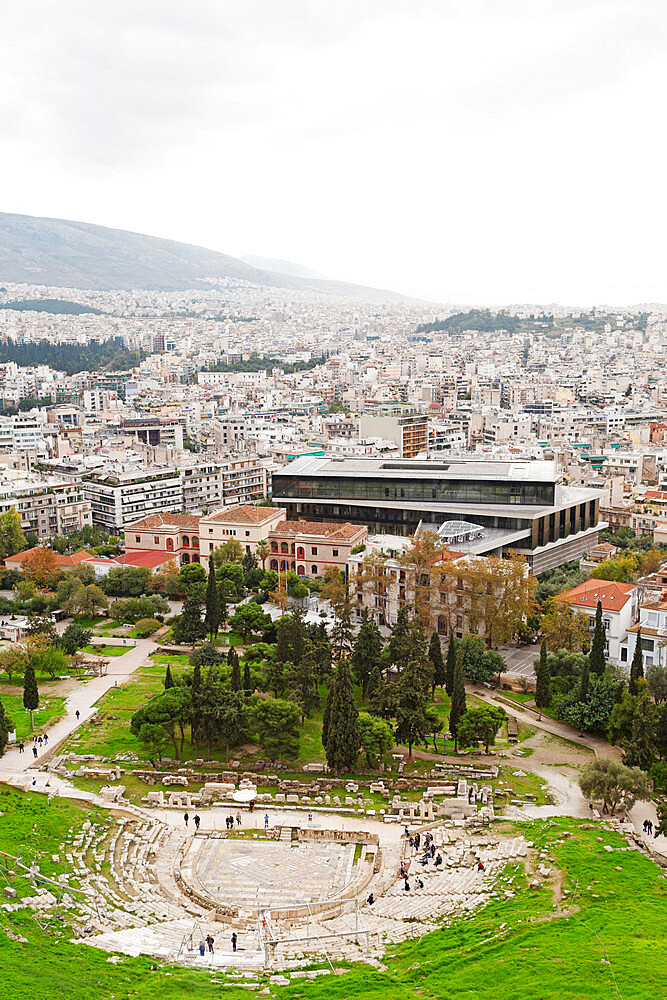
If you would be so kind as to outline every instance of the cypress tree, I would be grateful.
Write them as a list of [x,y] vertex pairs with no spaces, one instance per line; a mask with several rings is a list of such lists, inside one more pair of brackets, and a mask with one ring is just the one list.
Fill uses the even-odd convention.
[[344,770],[352,770],[360,750],[360,736],[358,722],[358,711],[356,707],[350,670],[346,659],[342,658],[339,662],[336,673],[336,681],[329,714],[325,750],[328,765],[339,777]]
[[536,664],[536,686],[535,703],[539,710],[538,720],[542,718],[542,709],[548,705],[551,699],[550,686],[550,670],[547,658],[547,650],[546,641],[543,640],[540,651],[540,657]]
[[352,656],[352,663],[356,680],[362,685],[362,701],[366,702],[369,678],[380,657],[382,650],[382,638],[374,619],[368,615],[368,610],[364,609],[360,628],[354,646]]
[[450,633],[450,637],[447,652],[445,676],[446,674],[445,685],[447,695],[451,698],[453,690],[455,672],[457,661],[457,644],[453,633]]
[[590,668],[591,672],[597,675],[603,675],[605,668],[605,657],[604,653],[605,641],[605,633],[602,620],[602,608],[601,603],[598,599],[596,611],[594,630],[590,655]]
[[209,555],[209,568],[205,601],[205,624],[211,640],[218,634],[220,623],[220,599],[217,585],[213,555]]
[[2,755],[8,740],[9,730],[9,726],[7,718],[5,714],[4,707],[0,700],[0,756]]
[[445,685],[446,681],[446,670],[439,636],[435,630],[431,636],[429,647],[428,656],[433,668],[432,681],[432,698],[434,698],[436,686],[441,687]]
[[167,664],[165,676],[164,681],[164,686],[165,690],[168,690],[174,686],[174,682],[172,676],[170,668],[170,664]]
[[464,680],[463,665],[457,663],[454,671],[454,675],[451,698],[451,703],[449,721],[449,729],[455,741],[455,751],[457,748],[457,737],[458,725],[467,708]]
[[198,737],[201,721],[201,669],[198,663],[196,664],[193,671],[191,694],[191,743],[197,751],[198,741]]
[[578,699],[581,703],[587,700],[590,690],[590,675],[589,656],[585,654],[580,677],[578,693]]
[[382,684],[382,677],[379,664],[376,664],[373,669],[369,677],[367,687],[367,697],[369,702],[373,701],[377,696]]
[[251,677],[250,668],[248,661],[246,661],[244,665],[243,672],[243,689],[246,695],[250,695],[253,693],[254,687]]
[[34,729],[34,724],[33,713],[39,706],[39,694],[33,665],[29,662],[25,670],[24,679],[23,704],[30,714],[31,731]]
[[234,691],[238,691],[242,690],[242,678],[239,658],[234,647],[230,647],[227,658],[228,665],[231,667],[231,689]]
[[331,679],[326,699],[323,713],[321,739],[323,747],[326,749],[332,705],[335,697],[336,677],[335,673]]
[[631,665],[629,687],[629,691],[631,695],[636,695],[639,689],[638,680],[644,676],[642,643],[641,632],[641,627],[637,629],[636,638],[636,644]]

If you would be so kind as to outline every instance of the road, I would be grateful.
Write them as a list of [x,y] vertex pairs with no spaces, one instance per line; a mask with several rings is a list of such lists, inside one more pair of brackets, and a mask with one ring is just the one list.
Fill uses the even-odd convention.
[[535,661],[539,658],[540,647],[536,645],[517,646],[511,645],[500,646],[498,651],[503,657],[507,665],[505,672],[507,674],[534,679],[535,675],[534,666]]

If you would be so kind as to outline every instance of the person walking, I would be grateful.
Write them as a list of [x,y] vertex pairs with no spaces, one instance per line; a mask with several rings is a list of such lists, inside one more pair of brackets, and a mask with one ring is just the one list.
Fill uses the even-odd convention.
[[196,830],[198,831],[200,824],[200,818],[198,814],[195,814],[194,818],[194,822]]
[[38,756],[38,750],[36,745],[34,745],[33,748],[33,753],[35,760]]
[[264,819],[264,824],[265,830],[268,830],[269,822],[269,817],[268,813],[266,813]]
[[206,939],[206,942],[208,946],[208,950],[210,954],[213,954],[214,950],[214,938],[209,934]]
[[236,823],[238,828],[239,827],[240,829],[241,823],[241,816],[240,812],[237,812],[236,819]]
[[234,953],[236,952],[237,948],[237,935],[234,931],[231,937],[232,948]]
[[202,940],[200,940],[199,945],[199,953],[201,957],[204,957],[205,953],[205,942]]
[[48,743],[48,734],[45,733],[43,736],[43,740],[45,745],[49,744]]
[[22,740],[19,744],[18,749],[20,754],[23,753],[24,753],[24,744]]
[[187,828],[189,820],[189,816],[188,812],[185,812],[184,815],[184,821]]
[[75,712],[75,716],[77,721],[79,721],[80,717],[80,713],[78,709]]

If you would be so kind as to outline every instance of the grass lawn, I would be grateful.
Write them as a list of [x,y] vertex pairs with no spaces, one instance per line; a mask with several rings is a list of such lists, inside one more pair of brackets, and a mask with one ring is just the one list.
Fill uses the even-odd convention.
[[[38,735],[65,715],[65,697],[50,695],[40,692],[40,707],[34,711],[34,731]],[[30,716],[23,706],[23,692],[15,694],[2,694],[1,698],[4,709],[16,725],[17,739],[25,739],[32,736],[32,731],[30,727]]]
[[107,643],[105,644],[92,644],[92,643],[82,647],[82,651],[104,656],[120,656],[129,651],[133,647]]
[[[622,850],[626,843],[618,834],[567,819],[520,824],[527,838],[549,851],[549,866],[560,872],[566,895],[560,898],[551,881],[538,890],[528,890],[522,864],[507,866],[504,877],[513,877],[513,898],[497,897],[471,916],[455,918],[448,927],[392,947],[384,959],[385,971],[361,963],[338,976],[328,975],[310,982],[296,979],[290,987],[270,986],[270,995],[277,1000],[414,1000],[415,996],[427,1000],[583,1000],[645,1000],[664,996],[664,970],[667,965],[667,883],[661,870],[639,852]],[[0,976],[4,994],[16,1000],[108,1000],[133,997],[139,1000],[213,1000],[223,995],[234,1000],[247,1000],[249,991],[222,970],[210,971],[181,968],[147,958],[122,956],[117,964],[110,963],[107,953],[85,945],[71,943],[67,915],[42,930],[30,910],[3,914],[3,927],[28,939],[25,944],[0,933]],[[78,829],[86,818],[107,824],[109,816],[64,800],[0,789],[0,850],[21,854],[39,863],[42,873],[51,876],[63,873],[68,865],[60,846],[71,827]],[[20,898],[35,888],[21,875],[13,880]],[[317,961],[317,968],[327,968],[327,962]]]

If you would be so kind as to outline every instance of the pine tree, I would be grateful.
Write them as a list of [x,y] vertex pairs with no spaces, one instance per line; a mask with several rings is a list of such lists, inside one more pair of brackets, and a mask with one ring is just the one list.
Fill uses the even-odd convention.
[[410,758],[412,757],[412,748],[414,743],[424,740],[430,730],[430,721],[427,710],[428,698],[428,693],[423,681],[419,660],[410,660],[404,668],[396,684],[397,691],[396,726],[395,734],[397,742],[407,744]]
[[432,631],[429,647],[428,656],[433,668],[432,683],[432,698],[434,698],[436,686],[441,687],[445,685],[446,681],[446,672],[439,635],[436,631]]
[[23,703],[24,707],[30,712],[30,718],[31,730],[34,730],[34,722],[33,713],[39,706],[39,694],[33,665],[29,662],[25,669],[24,680]]
[[334,692],[329,711],[325,752],[328,765],[339,777],[344,770],[350,771],[355,763],[361,746],[358,722],[358,712],[355,702],[351,675],[347,660],[343,658],[338,662]]
[[209,568],[205,601],[205,623],[207,631],[212,641],[218,633],[220,624],[220,599],[216,579],[215,567],[212,553],[209,557]]
[[181,615],[174,627],[174,638],[177,643],[194,645],[198,639],[202,638],[206,630],[201,617],[202,606],[197,592],[193,589],[186,597]]
[[377,697],[382,684],[382,676],[379,664],[376,664],[373,669],[368,680],[367,689],[367,697],[369,702],[374,701]]
[[647,772],[658,757],[658,737],[659,709],[652,701],[648,691],[645,687],[637,697],[632,720],[632,729],[630,739],[623,744],[625,753],[624,762],[627,766],[638,767]]
[[174,682],[172,676],[170,668],[170,664],[167,664],[165,676],[164,681],[164,686],[165,690],[168,690],[174,686]]
[[388,646],[391,663],[400,669],[410,658],[411,651],[410,644],[410,633],[411,605],[404,605],[399,609],[389,642]]
[[254,692],[254,686],[251,677],[250,666],[247,660],[244,664],[243,673],[243,689],[246,695],[249,696]]
[[450,633],[450,637],[447,651],[446,662],[446,675],[445,686],[447,695],[451,698],[453,691],[455,673],[457,662],[457,643],[453,633]]
[[241,691],[243,686],[242,683],[242,677],[239,658],[234,647],[230,647],[227,658],[227,662],[231,669],[231,687],[232,691]]
[[605,632],[602,619],[602,605],[598,599],[596,611],[594,630],[590,655],[590,670],[593,674],[602,675],[605,670],[605,657],[604,653],[605,643]]
[[636,638],[636,644],[631,665],[629,685],[629,693],[633,695],[637,694],[639,690],[638,680],[644,676],[643,663],[643,656],[641,632],[641,627],[637,629]]
[[310,716],[311,712],[319,706],[320,700],[318,691],[312,651],[312,644],[308,643],[310,649],[306,651],[300,663],[292,667],[289,672],[288,684],[290,697],[299,707],[301,711],[301,724],[303,725],[306,717]]
[[547,657],[547,650],[546,641],[543,640],[540,651],[540,657],[536,664],[536,684],[535,703],[539,710],[538,720],[542,718],[542,709],[548,706],[551,700],[550,685],[550,670]]
[[460,720],[465,713],[467,709],[463,667],[462,664],[457,663],[454,672],[454,677],[452,689],[449,722],[449,730],[454,738],[455,744],[455,751],[457,748],[457,731]]
[[382,650],[382,638],[375,620],[369,615],[367,609],[364,609],[360,627],[354,646],[352,656],[352,663],[356,680],[362,687],[362,701],[366,701],[369,678],[374,668],[378,663]]
[[587,701],[590,691],[590,675],[589,656],[585,654],[583,661],[579,683],[578,692],[578,701],[583,702]]

